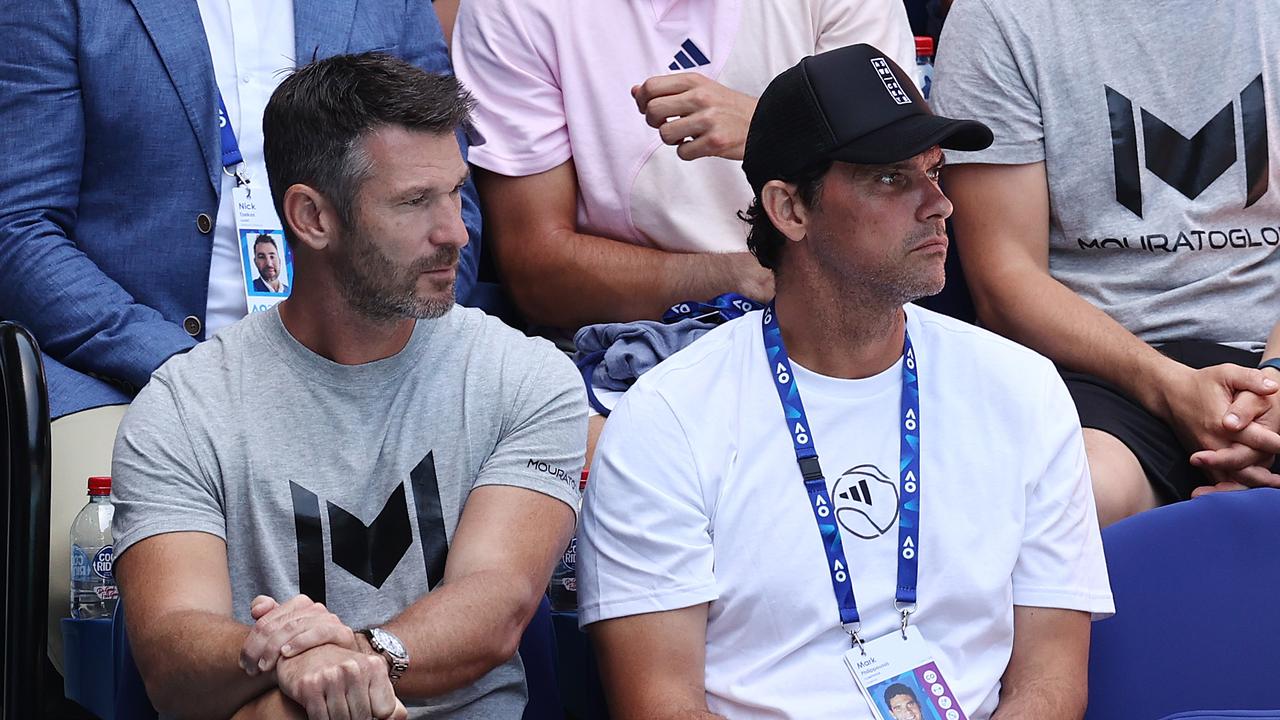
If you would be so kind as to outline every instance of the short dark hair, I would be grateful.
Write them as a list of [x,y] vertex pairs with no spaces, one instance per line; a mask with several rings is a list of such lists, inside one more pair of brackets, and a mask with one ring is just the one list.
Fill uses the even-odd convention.
[[[301,183],[316,189],[334,204],[343,223],[349,226],[354,215],[356,195],[370,170],[370,162],[359,143],[366,135],[384,126],[400,126],[408,129],[439,134],[451,133],[469,123],[474,101],[454,76],[428,73],[398,58],[378,51],[349,55],[339,55],[308,64],[289,75],[272,94],[263,116],[264,157],[277,214],[284,219],[283,195],[290,186]],[[283,224],[286,239],[295,242],[287,222]]]
[[906,685],[901,683],[894,683],[885,690],[884,696],[884,700],[887,705],[891,703],[892,698],[899,696],[909,696],[911,700],[918,703],[918,700],[914,691]]
[[269,234],[258,234],[252,247],[256,253],[256,247],[260,244],[268,243],[274,246],[276,245],[274,238]]
[[[747,247],[764,268],[776,271],[787,239],[774,225],[762,205],[761,196],[757,194],[745,212],[739,210],[738,217],[750,225],[747,241]],[[816,207],[819,202],[824,178],[832,163],[828,162],[806,172],[802,176],[785,181],[795,183],[800,200],[808,207]]]

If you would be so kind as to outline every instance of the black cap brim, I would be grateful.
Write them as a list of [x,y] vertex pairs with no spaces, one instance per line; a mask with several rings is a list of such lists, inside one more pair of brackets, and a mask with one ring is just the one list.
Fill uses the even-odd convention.
[[990,146],[993,140],[992,132],[984,123],[971,120],[956,120],[932,114],[921,114],[903,118],[861,136],[854,141],[832,151],[829,156],[833,160],[862,164],[882,164],[899,162],[915,156],[936,145],[946,149],[969,151],[981,150]]

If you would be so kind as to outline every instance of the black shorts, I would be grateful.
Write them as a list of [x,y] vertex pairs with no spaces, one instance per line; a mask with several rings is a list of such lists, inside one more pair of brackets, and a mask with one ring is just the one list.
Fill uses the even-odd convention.
[[[1114,386],[1096,377],[1059,368],[1060,373],[1076,405],[1082,427],[1100,430],[1117,438],[1134,453],[1161,501],[1166,503],[1189,498],[1195,488],[1213,483],[1208,477],[1189,463],[1189,456],[1195,450],[1183,447],[1170,427]],[[1157,348],[1163,354],[1186,365],[1197,369],[1225,363],[1256,367],[1261,360],[1261,354],[1204,341],[1184,341],[1163,345]]]

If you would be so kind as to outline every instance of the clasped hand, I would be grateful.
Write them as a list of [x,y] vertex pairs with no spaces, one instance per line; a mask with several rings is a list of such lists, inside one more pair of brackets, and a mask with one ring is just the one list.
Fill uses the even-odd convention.
[[267,596],[257,596],[250,607],[255,623],[242,647],[239,665],[250,675],[274,671],[280,691],[304,709],[309,720],[399,720],[407,717],[406,709],[396,696],[390,681],[386,661],[361,649],[354,632],[324,606],[302,594],[282,604]]
[[1175,429],[1184,441],[1199,449],[1189,457],[1191,463],[1205,472],[1215,484],[1197,489],[1193,494],[1197,496],[1224,490],[1234,490],[1252,487],[1280,487],[1280,476],[1271,472],[1270,468],[1280,450],[1280,385],[1259,370],[1227,364],[1196,370],[1188,370],[1168,394],[1168,415]]

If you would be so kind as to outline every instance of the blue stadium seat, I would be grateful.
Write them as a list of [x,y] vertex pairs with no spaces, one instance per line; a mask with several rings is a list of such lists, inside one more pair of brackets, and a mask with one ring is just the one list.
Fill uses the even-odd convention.
[[[1275,610],[1275,598],[1280,596],[1280,489],[1259,489],[1241,492],[1221,493],[1145,512],[1105,529],[1103,537],[1118,615],[1093,625],[1087,720],[1155,720],[1179,713],[1201,712],[1200,717],[1280,717],[1280,613]],[[1267,711],[1271,714],[1237,715],[1221,711]]]
[[564,720],[565,715],[558,682],[556,637],[549,600],[544,596],[522,639],[519,652],[524,667],[528,692],[528,700],[522,720]]

